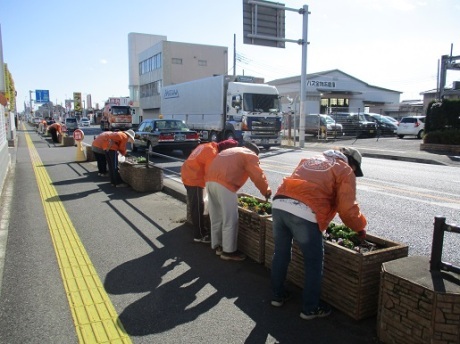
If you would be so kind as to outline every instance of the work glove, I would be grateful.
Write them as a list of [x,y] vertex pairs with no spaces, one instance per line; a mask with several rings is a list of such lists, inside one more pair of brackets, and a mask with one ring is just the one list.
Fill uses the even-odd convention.
[[359,240],[361,241],[359,242],[364,242],[364,241],[366,238],[366,230],[362,230],[358,232],[357,232]]

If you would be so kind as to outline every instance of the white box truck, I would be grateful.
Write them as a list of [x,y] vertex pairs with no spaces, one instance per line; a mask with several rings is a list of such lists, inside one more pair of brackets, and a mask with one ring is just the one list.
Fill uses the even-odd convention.
[[282,117],[279,109],[279,94],[277,88],[270,85],[254,83],[252,77],[221,75],[163,87],[161,93],[161,115],[165,118],[180,119],[184,121],[188,127],[199,132],[201,141],[219,141],[232,138],[240,142],[249,141],[266,149],[281,145],[281,121]]

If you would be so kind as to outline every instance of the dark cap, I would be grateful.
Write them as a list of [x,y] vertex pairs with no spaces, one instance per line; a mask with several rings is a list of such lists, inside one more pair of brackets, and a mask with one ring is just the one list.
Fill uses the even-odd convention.
[[257,155],[259,155],[260,151],[258,147],[254,144],[251,142],[248,141],[244,142],[244,147],[248,148],[249,149],[255,153]]

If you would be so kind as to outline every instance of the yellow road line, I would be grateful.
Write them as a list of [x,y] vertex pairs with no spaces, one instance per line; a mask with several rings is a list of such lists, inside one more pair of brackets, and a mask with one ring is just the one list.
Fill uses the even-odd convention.
[[26,139],[45,213],[63,281],[78,337],[80,343],[131,343],[131,339],[126,333],[110,300],[70,219],[60,199],[28,133],[26,133]]

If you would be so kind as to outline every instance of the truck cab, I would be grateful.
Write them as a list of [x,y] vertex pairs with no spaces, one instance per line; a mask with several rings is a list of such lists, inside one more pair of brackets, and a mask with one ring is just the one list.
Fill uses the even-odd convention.
[[132,128],[132,119],[131,108],[128,102],[128,98],[109,98],[104,107],[100,124],[101,130],[127,130]]
[[273,146],[279,146],[281,142],[280,134],[281,130],[281,118],[279,110],[280,106],[278,92],[276,88],[272,86],[261,84],[234,82],[230,82],[228,86],[227,97],[227,108],[227,121],[232,124],[235,130],[241,131],[241,137],[242,141],[249,141],[257,145],[262,146],[267,149]]

